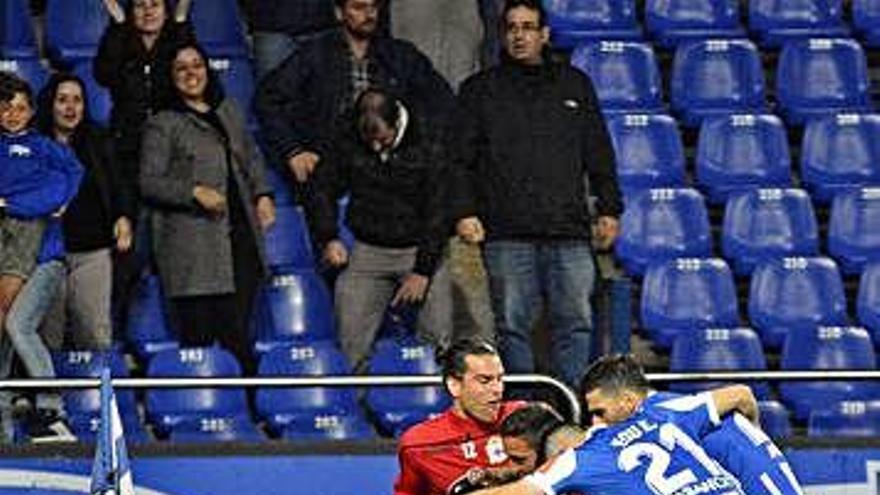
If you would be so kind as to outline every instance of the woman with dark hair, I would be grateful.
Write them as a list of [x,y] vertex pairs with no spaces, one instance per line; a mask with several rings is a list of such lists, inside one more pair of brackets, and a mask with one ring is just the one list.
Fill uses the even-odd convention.
[[190,44],[179,48],[174,55],[170,75],[175,91],[171,108],[152,117],[145,127],[142,148],[140,184],[142,197],[152,210],[153,251],[163,287],[177,322],[182,346],[206,346],[216,340],[235,353],[247,371],[254,371],[254,362],[249,350],[247,323],[251,300],[264,273],[262,232],[274,223],[275,211],[261,156],[245,127],[245,119],[231,99],[225,97],[217,77],[209,70],[206,56],[199,46]]
[[67,314],[71,317],[74,341],[77,348],[89,350],[108,350],[112,342],[111,307],[112,279],[112,251],[127,252],[132,244],[133,190],[120,178],[111,136],[92,122],[87,105],[88,99],[84,82],[74,74],[55,73],[38,96],[37,127],[40,132],[59,143],[71,148],[85,169],[85,175],[76,197],[68,206],[62,221],[66,247],[67,275],[56,309],[65,309],[47,319],[46,335],[57,348],[67,325]]

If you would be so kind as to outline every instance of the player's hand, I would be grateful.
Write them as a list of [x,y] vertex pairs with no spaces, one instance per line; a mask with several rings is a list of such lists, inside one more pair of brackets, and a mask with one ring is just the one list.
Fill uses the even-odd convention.
[[485,232],[482,224],[480,220],[477,216],[471,216],[459,220],[456,226],[457,235],[465,242],[473,244],[481,242],[485,239]]
[[307,181],[310,175],[312,174],[320,159],[319,155],[310,151],[303,151],[289,158],[288,162],[288,166],[295,178],[297,182],[303,183]]
[[206,211],[213,216],[219,217],[225,213],[227,205],[225,196],[212,187],[198,185],[193,188],[193,196],[197,203]]
[[404,279],[391,302],[391,306],[395,307],[402,303],[405,304],[416,304],[420,303],[425,299],[429,285],[430,279],[426,276],[414,273],[410,273],[404,277]]
[[256,209],[256,215],[260,229],[265,232],[267,230],[275,223],[276,217],[276,213],[274,201],[269,196],[262,196],[257,200]]
[[348,251],[344,244],[339,239],[328,242],[323,251],[323,261],[328,265],[335,268],[340,267],[348,263]]
[[114,223],[113,232],[114,238],[116,241],[116,250],[119,252],[126,252],[131,249],[133,241],[133,230],[131,222],[127,217],[122,216]]

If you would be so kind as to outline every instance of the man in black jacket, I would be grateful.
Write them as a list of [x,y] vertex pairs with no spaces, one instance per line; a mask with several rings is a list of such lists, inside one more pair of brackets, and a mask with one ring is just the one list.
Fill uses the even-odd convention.
[[[314,240],[321,249],[324,262],[335,267],[345,267],[336,284],[336,312],[341,346],[355,369],[362,369],[387,307],[411,306],[418,309],[418,334],[428,342],[443,347],[448,344],[452,330],[451,284],[445,261],[445,249],[451,230],[448,214],[448,171],[442,139],[398,99],[382,90],[368,88],[356,101],[349,132],[341,131],[337,144],[315,171],[305,195],[305,205]],[[356,239],[350,256],[338,233],[338,199],[345,194],[351,194],[346,220]]]
[[452,93],[448,85],[434,69],[429,60],[409,43],[383,36],[379,32],[379,13],[384,0],[334,0],[337,19],[341,22],[343,28],[320,35],[305,43],[277,68],[263,79],[256,94],[255,104],[270,157],[277,163],[284,163],[299,183],[306,181],[330,146],[329,141],[337,120],[348,110],[359,93],[371,86],[383,87],[397,95],[417,112],[441,123],[452,105]]
[[484,252],[500,350],[507,372],[526,373],[534,370],[530,333],[543,296],[548,300],[554,374],[570,385],[575,385],[589,360],[592,327],[590,301],[595,275],[591,245],[591,221],[588,209],[585,176],[589,177],[591,193],[597,196],[597,234],[599,242],[612,242],[617,232],[617,220],[622,208],[615,174],[613,152],[589,78],[567,66],[552,63],[543,56],[550,36],[540,0],[508,0],[503,10],[506,59],[501,65],[473,76],[462,85],[456,129],[458,133],[454,214],[459,235],[468,242],[485,241]]

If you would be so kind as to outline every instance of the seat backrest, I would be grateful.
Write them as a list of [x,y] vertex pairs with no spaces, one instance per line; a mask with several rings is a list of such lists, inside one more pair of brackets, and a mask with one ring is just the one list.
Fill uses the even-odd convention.
[[783,349],[781,363],[781,370],[871,370],[876,368],[876,358],[870,338],[866,330],[860,327],[832,326],[820,326],[803,330],[789,336]]
[[146,275],[140,279],[130,300],[126,325],[126,332],[128,340],[138,346],[154,343],[173,341],[177,340],[177,333],[170,323],[164,297],[161,290],[161,283],[158,275]]
[[275,275],[261,290],[258,306],[259,310],[253,316],[256,326],[256,337],[258,342],[285,342],[294,341],[305,342],[325,340],[334,340],[336,335],[333,310],[330,293],[318,273],[307,271],[295,271],[281,275]]
[[852,12],[853,24],[855,28],[861,31],[875,31],[880,30],[880,0],[852,0]]
[[[440,372],[432,347],[420,343],[413,338],[401,339],[403,340],[385,339],[376,342],[369,362],[368,371],[370,375],[435,375]],[[439,412],[448,402],[448,397],[441,387],[421,386],[423,387],[376,387],[368,390],[367,400],[374,411],[406,411],[416,409],[432,410]]]
[[[163,416],[237,415],[247,412],[247,403],[244,390],[239,388],[196,388],[192,389],[149,389],[146,395],[146,406],[151,417],[156,418]],[[205,347],[203,348],[183,348],[175,350],[167,350],[156,354],[149,363],[147,377],[241,377],[241,369],[233,354],[218,347]]]
[[836,114],[824,118],[812,120],[806,125],[802,146],[801,159],[801,169],[803,180],[808,186],[822,193],[822,185],[854,185],[880,182],[880,141],[876,138],[880,133],[880,114]]
[[571,64],[590,77],[603,110],[610,111],[624,110],[643,111],[661,108],[661,89],[659,69],[653,50],[650,45],[637,42],[615,41],[605,41],[583,45],[572,53]]
[[725,210],[722,234],[722,249],[725,257],[734,261],[736,271],[741,274],[748,274],[756,263],[784,255],[812,255],[817,253],[819,245],[818,224],[809,195],[803,189],[775,189],[755,189],[734,194],[728,199]]
[[49,76],[48,71],[36,57],[25,57],[23,58],[0,58],[0,71],[12,72],[27,81],[31,86],[36,95],[47,81]]
[[607,119],[607,125],[614,148],[618,179],[622,191],[626,196],[648,188],[673,187],[683,186],[685,182],[685,161],[682,140],[675,120],[668,115],[654,114],[629,114]]
[[684,188],[680,189],[648,189],[626,199],[626,207],[621,219],[621,234],[616,243],[617,254],[628,272],[635,275],[641,275],[649,262],[662,260],[680,256],[708,256],[711,251],[711,240],[708,215],[702,196],[695,189]]
[[249,59],[242,57],[220,57],[212,56],[209,61],[210,66],[218,76],[227,95],[235,102],[244,116],[250,129],[256,129],[256,118],[254,114],[252,101],[255,89],[252,69]]
[[752,30],[761,32],[779,28],[820,27],[835,26],[841,22],[842,12],[841,0],[749,0],[749,24]]
[[738,111],[763,108],[765,99],[764,86],[764,75],[759,52],[753,43],[745,38],[733,40],[705,40],[682,45],[677,49],[673,64],[671,88],[671,100],[673,108],[678,111],[705,108],[720,108]]
[[78,58],[92,57],[96,55],[99,43],[109,21],[109,17],[102,0],[47,0],[46,9],[46,33],[47,43],[51,58],[56,60],[69,62]]
[[298,268],[305,269],[314,267],[314,256],[308,230],[304,216],[300,208],[291,205],[285,206],[279,206],[276,210],[276,222],[266,232],[264,236],[267,262],[271,268]]
[[232,56],[247,56],[247,46],[242,27],[243,26],[242,17],[236,0],[213,0],[209,2],[194,1],[190,11],[190,15],[197,38],[211,57]]
[[791,436],[791,428],[790,415],[788,411],[782,404],[777,401],[771,401],[759,401],[758,406],[759,406],[761,427],[772,439],[786,438]]
[[558,29],[591,29],[632,27],[636,25],[636,12],[634,0],[549,0],[544,2],[547,14],[548,23],[552,31]]
[[31,18],[28,0],[3,0],[0,4],[0,58],[7,57],[38,57],[38,51]]
[[[123,378],[129,376],[128,369],[122,356],[116,352],[66,351],[53,355],[53,360],[57,376],[69,378],[95,378],[100,377],[105,366],[109,365],[113,377]],[[87,416],[94,416],[100,413],[101,402],[99,389],[69,390],[64,392],[64,400],[66,412],[72,417]],[[117,389],[115,392],[118,405],[123,416],[132,415],[137,415],[136,402],[133,390],[129,389]]]
[[671,29],[694,28],[729,28],[739,26],[739,0],[647,0],[645,4],[645,14],[648,30],[655,33]]
[[786,43],[782,50],[777,68],[776,83],[776,93],[780,106],[784,109],[827,107],[842,108],[863,108],[868,106],[870,100],[868,94],[869,83],[866,59],[863,50],[856,40],[837,38],[816,38],[804,40],[796,40]]
[[696,164],[696,176],[698,183],[708,190],[710,200],[725,201],[731,192],[762,186],[782,186],[791,183],[791,160],[786,130],[779,118],[773,115],[738,114],[708,119],[701,126],[698,140]]
[[841,263],[844,273],[851,274],[859,273],[867,262],[880,259],[880,187],[866,187],[852,189],[836,195],[832,203],[828,237],[828,252]]
[[101,85],[94,79],[92,59],[83,59],[76,62],[73,67],[73,72],[83,80],[87,94],[87,102],[91,116],[97,123],[106,124],[109,120],[112,107],[112,100],[109,90]]
[[[751,328],[707,328],[682,331],[674,341],[670,355],[670,372],[722,371],[727,370],[739,371],[752,370],[767,370],[767,363],[758,335]],[[669,389],[684,392],[695,392],[716,387],[719,383],[697,382],[681,382],[671,384]],[[767,397],[769,390],[766,383],[751,383],[753,390],[758,397]]]
[[880,437],[880,401],[843,401],[822,408],[811,411],[808,426],[808,437]]
[[739,323],[736,292],[732,273],[724,260],[717,258],[679,258],[650,265],[643,280],[641,307],[641,324],[649,330],[657,330],[673,328],[682,329],[714,327],[736,327]]
[[857,295],[857,310],[859,322],[863,325],[867,327],[872,334],[876,347],[880,347],[880,262],[867,263],[860,278],[858,297]]

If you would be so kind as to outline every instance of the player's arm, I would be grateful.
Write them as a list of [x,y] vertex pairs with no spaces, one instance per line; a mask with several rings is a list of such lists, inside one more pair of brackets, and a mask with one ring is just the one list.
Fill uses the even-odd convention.
[[545,495],[545,492],[536,485],[527,479],[523,479],[513,483],[496,487],[480,490],[472,493],[471,495]]
[[718,415],[722,417],[735,411],[739,412],[747,418],[753,423],[757,424],[759,419],[759,411],[757,401],[750,388],[745,385],[732,385],[712,390],[709,392]]

